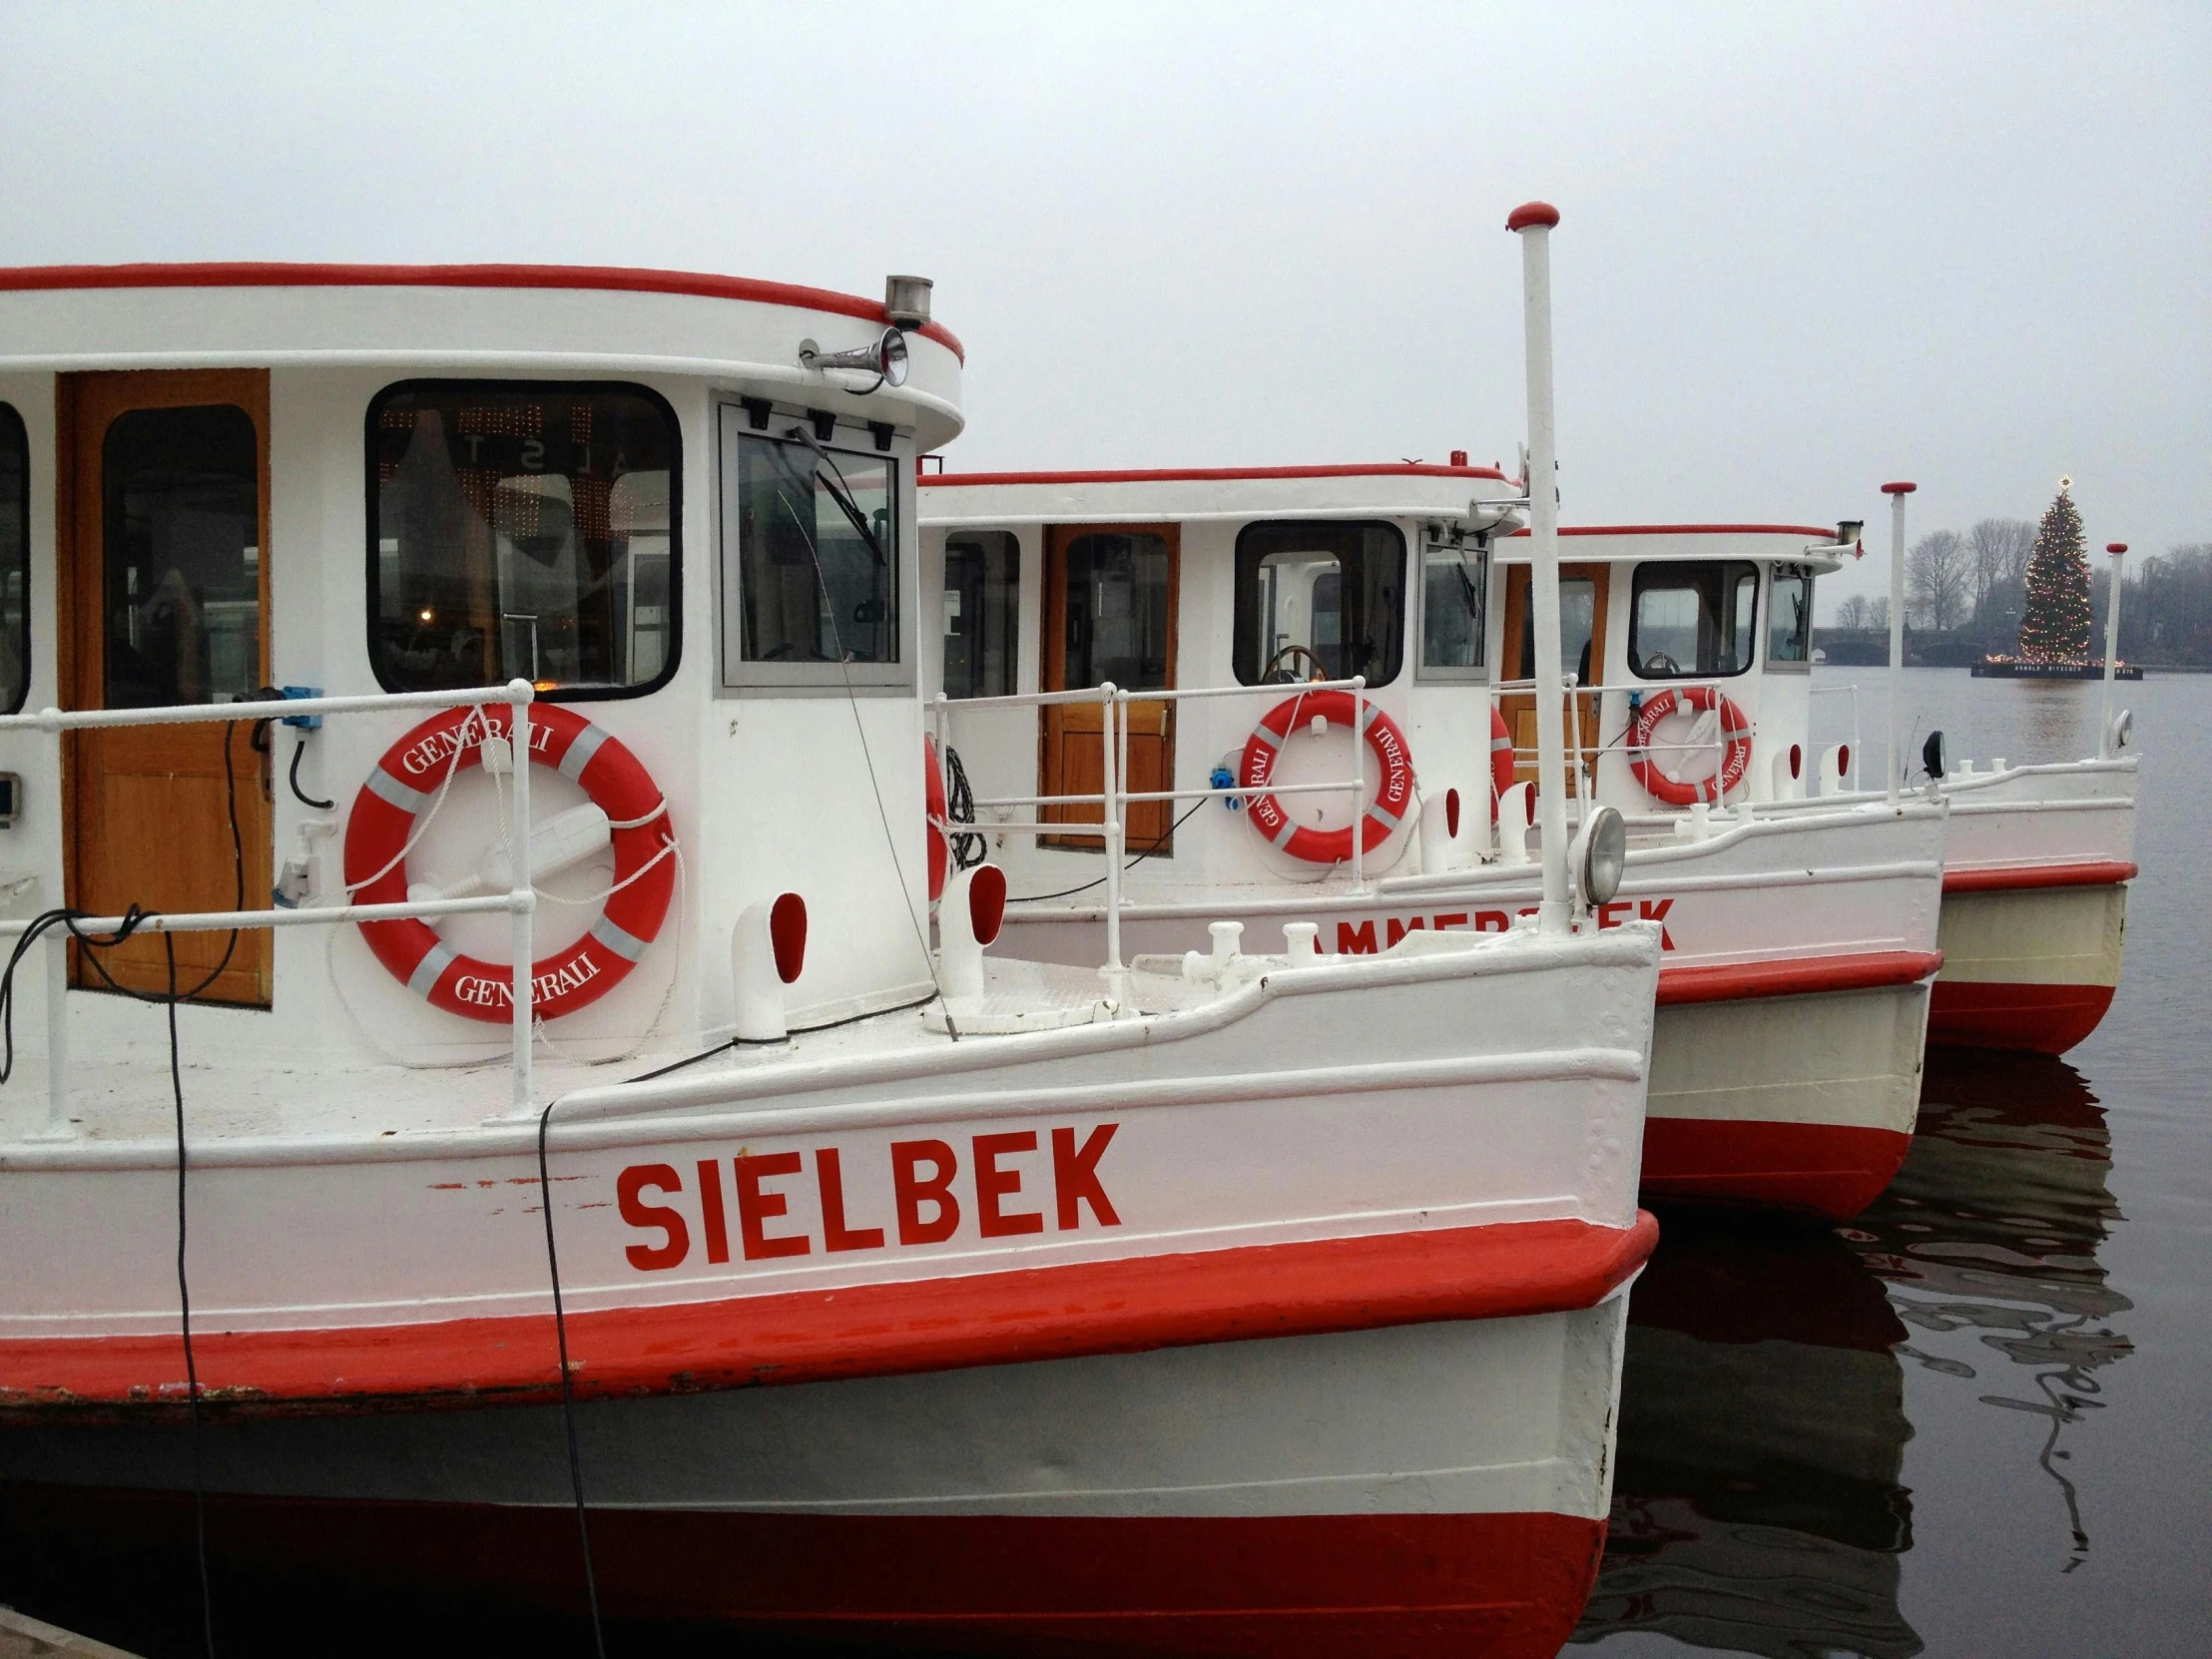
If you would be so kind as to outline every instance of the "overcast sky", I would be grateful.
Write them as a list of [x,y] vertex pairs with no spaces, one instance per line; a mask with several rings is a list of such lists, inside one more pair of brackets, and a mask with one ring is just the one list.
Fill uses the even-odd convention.
[[[1089,5],[462,5],[107,6],[0,0],[0,264],[229,259],[574,262],[700,269],[875,293],[892,269],[935,277],[938,315],[968,344],[967,430],[948,457],[953,468],[1440,460],[1453,446],[1509,462],[1524,431],[1517,247],[1502,219],[1532,196],[1563,210],[1554,253],[1561,474],[1568,522],[1867,519],[1886,552],[1880,482],[1917,478],[1913,534],[1993,514],[2034,517],[2069,472],[2091,537],[2155,550],[2212,532],[2212,6],[1706,6]],[[1871,556],[1832,596],[1885,581]]]

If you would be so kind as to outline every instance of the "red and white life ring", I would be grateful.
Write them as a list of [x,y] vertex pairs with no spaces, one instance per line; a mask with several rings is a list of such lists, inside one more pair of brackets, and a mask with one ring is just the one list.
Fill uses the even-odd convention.
[[[1638,784],[1656,799],[1675,806],[1718,802],[1741,783],[1750,763],[1752,735],[1750,721],[1738,705],[1708,686],[1693,686],[1680,690],[1665,688],[1644,701],[1634,717],[1627,746],[1632,774]],[[1669,778],[1651,758],[1647,746],[1659,722],[1678,709],[1699,713],[1718,707],[1724,748],[1720,767],[1716,775],[1685,782]]]
[[[1299,694],[1278,705],[1264,716],[1249,738],[1241,760],[1239,788],[1247,791],[1248,819],[1267,840],[1296,857],[1320,864],[1349,860],[1353,847],[1353,827],[1328,831],[1297,824],[1272,795],[1265,793],[1282,745],[1293,732],[1317,719],[1352,727],[1355,700],[1349,691],[1330,690]],[[1400,729],[1372,701],[1366,702],[1364,737],[1379,768],[1380,788],[1361,818],[1362,850],[1373,850],[1397,829],[1410,807],[1415,782],[1408,746]]]
[[[529,759],[575,781],[613,823],[614,886],[597,920],[572,946],[532,964],[532,1011],[546,1020],[572,1013],[605,994],[636,966],[665,920],[676,875],[674,857],[661,855],[673,837],[661,792],[633,753],[603,729],[559,705],[534,705],[529,714]],[[344,875],[349,887],[378,876],[353,894],[359,903],[404,902],[408,895],[407,871],[398,854],[449,771],[480,765],[484,740],[511,735],[511,709],[493,704],[446,710],[417,726],[386,751],[359,790],[350,812],[344,845]],[[506,1022],[512,1018],[512,966],[461,955],[443,943],[423,919],[404,918],[359,923],[366,944],[393,976],[440,1009],[481,1022]]]
[[1494,703],[1491,708],[1491,737],[1490,770],[1492,789],[1490,793],[1491,820],[1496,821],[1500,799],[1514,784],[1514,760],[1512,740],[1502,715]]
[[927,897],[933,902],[941,896],[947,876],[949,860],[949,846],[945,830],[941,828],[948,820],[947,798],[942,767],[933,740],[926,734],[923,739],[925,770],[925,821],[927,829]]

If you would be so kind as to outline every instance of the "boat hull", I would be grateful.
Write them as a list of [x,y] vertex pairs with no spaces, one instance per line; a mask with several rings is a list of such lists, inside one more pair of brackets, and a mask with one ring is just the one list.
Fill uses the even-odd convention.
[[1642,1167],[1642,1191],[1650,1198],[1780,1209],[1841,1221],[1855,1215],[1883,1191],[1907,1157],[1916,1117],[1932,986],[1926,980],[1840,992],[1659,1006],[1657,1012]]
[[1936,1044],[2062,1054],[2085,1039],[2098,1025],[2111,1003],[2122,964],[2127,884],[2108,880],[2099,884],[1946,890],[1939,925],[1945,965],[1936,983],[1929,1036]]
[[[1460,1321],[902,1376],[587,1403],[576,1410],[599,1593],[608,1612],[979,1651],[1249,1653],[1552,1653],[1568,1635],[1593,1580],[1608,1506],[1626,1286],[1588,1308],[1517,1319]],[[581,1575],[558,1407],[510,1406],[211,1421],[201,1444],[216,1552],[267,1567],[502,1591],[539,1602],[581,1602]],[[0,1432],[10,1522],[105,1541],[174,1531],[189,1521],[190,1431],[176,1422],[21,1423]]]

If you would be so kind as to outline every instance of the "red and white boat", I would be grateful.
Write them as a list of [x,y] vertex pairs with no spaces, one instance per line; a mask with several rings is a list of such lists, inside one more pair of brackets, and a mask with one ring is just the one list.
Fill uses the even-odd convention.
[[[1455,454],[1451,463],[1125,472],[923,474],[925,594],[942,598],[925,631],[943,640],[935,722],[974,799],[961,852],[1003,861],[1013,888],[1006,922],[1020,954],[1086,962],[1106,929],[1158,960],[1205,945],[1209,922],[1231,916],[1255,931],[1309,925],[1341,956],[1387,949],[1406,935],[1499,930],[1537,909],[1545,834],[1528,790],[1539,776],[1563,776],[1579,822],[1593,801],[1627,814],[1625,871],[1597,923],[1659,922],[1664,946],[1643,1165],[1646,1194],[1851,1216],[1883,1189],[1905,1157],[1916,1115],[1943,871],[1944,805],[1847,795],[1849,744],[1816,758],[1808,746],[1812,586],[1849,547],[1834,531],[1790,525],[1571,527],[1560,530],[1561,670],[1575,684],[1565,773],[1537,756],[1537,612],[1524,484]],[[1052,824],[1111,824],[1131,861],[1100,860],[1100,833],[1021,830],[1040,806]]]
[[1598,927],[1555,872],[1542,925],[1418,934],[1371,956],[1245,952],[1225,925],[1204,962],[1043,964],[987,953],[1004,884],[989,865],[946,876],[926,827],[915,456],[958,432],[960,353],[909,278],[875,301],[724,277],[592,270],[219,266],[0,272],[0,586],[18,608],[0,759],[21,784],[0,866],[13,898],[13,1065],[0,1116],[0,1499],[51,1524],[128,1529],[205,1496],[218,1550],[516,1586],[623,1611],[980,1647],[1550,1653],[1572,1625],[1594,1571],[1607,1506],[1625,1294],[1655,1235],[1635,1201],[1661,926]]
[[[2137,872],[2133,842],[2139,757],[2129,751],[2131,717],[2113,708],[2117,605],[2108,608],[2098,754],[2080,761],[2023,765],[1945,757],[1941,738],[1919,760],[1925,795],[1948,804],[1940,934],[1943,965],[1935,987],[1928,1030],[1931,1043],[2059,1054],[2085,1040],[2108,1009],[2120,976],[2128,884]],[[1889,774],[1901,786],[1910,760],[1898,752],[1899,666],[1903,657],[1905,502],[1917,486],[1897,481],[1883,486],[1893,505]],[[2124,543],[2108,544],[2116,576]]]

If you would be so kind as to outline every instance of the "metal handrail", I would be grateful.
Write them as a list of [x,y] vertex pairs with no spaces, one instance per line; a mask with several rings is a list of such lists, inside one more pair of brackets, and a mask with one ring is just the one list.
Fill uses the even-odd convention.
[[[512,917],[512,1106],[516,1115],[526,1117],[533,1111],[531,1063],[534,888],[530,854],[530,706],[537,695],[530,681],[516,678],[502,687],[68,712],[55,708],[0,718],[0,732],[33,730],[57,736],[71,730],[238,722],[505,703],[511,708],[509,741],[518,760],[510,769],[515,831],[511,853],[512,886],[504,893],[368,904],[308,905],[285,909],[148,913],[135,918],[135,931],[158,933],[240,930],[506,911]],[[48,1014],[48,1121],[39,1138],[62,1139],[70,1136],[65,1081],[68,1065],[66,1021],[63,1012],[67,946],[74,933],[67,927],[53,929]],[[124,916],[79,919],[78,930],[114,933],[126,924]],[[29,919],[0,920],[0,937],[18,937],[30,928]]]
[[1354,893],[1366,892],[1363,825],[1366,808],[1366,744],[1363,738],[1369,694],[1365,675],[1340,680],[1124,691],[1108,681],[1095,688],[954,699],[939,691],[931,702],[932,725],[940,758],[948,746],[952,714],[978,710],[1097,704],[1101,707],[1102,789],[1100,793],[977,798],[975,808],[1099,806],[1103,822],[1095,827],[1087,823],[1002,822],[992,828],[1020,833],[1099,833],[1109,855],[1106,879],[1108,970],[1121,970],[1122,851],[1126,842],[1125,811],[1132,804],[1239,798],[1262,792],[1238,787],[1128,791],[1128,707],[1136,703],[1168,703],[1244,697],[1276,699],[1325,691],[1349,691],[1354,699],[1354,776],[1348,780],[1270,787],[1267,794],[1315,794],[1353,792],[1355,803],[1351,858]]

